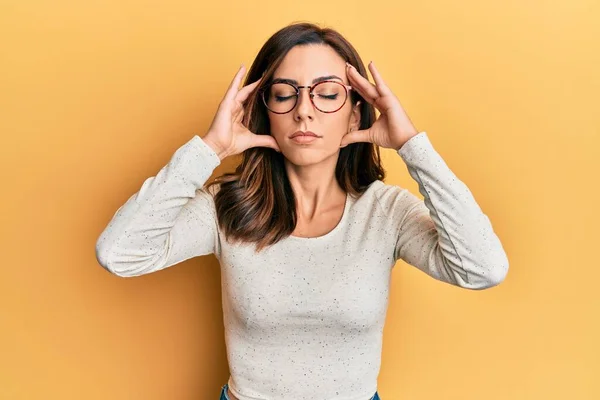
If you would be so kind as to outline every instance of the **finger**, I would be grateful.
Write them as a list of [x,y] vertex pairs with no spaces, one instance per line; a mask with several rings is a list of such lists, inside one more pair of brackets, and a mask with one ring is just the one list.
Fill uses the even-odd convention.
[[368,66],[376,85],[376,88],[380,94],[380,95],[385,96],[383,95],[388,95],[392,92],[391,91],[384,81],[381,75],[375,66],[373,62],[374,61],[371,61]]
[[364,78],[354,67],[350,66],[347,69],[347,73],[349,81],[352,87],[358,91],[361,96],[371,103],[372,103],[374,99],[372,93],[368,93],[364,88],[364,85],[362,81]]
[[349,64],[348,71],[347,73],[353,87],[357,89],[362,96],[372,104],[376,98],[380,96],[377,90],[374,85],[361,75],[355,68],[355,67]]
[[349,132],[343,136],[340,144],[340,148],[347,146],[348,144],[360,142],[366,142],[371,143],[369,128],[364,130],[360,130],[354,131]]
[[237,123],[241,123],[242,120],[244,115],[244,107],[242,106],[241,105],[236,113],[235,112],[234,118],[234,122]]
[[375,99],[371,97],[358,86],[355,81],[351,80],[350,79],[351,86],[353,89],[355,91],[370,104],[374,104],[375,100]]
[[225,96],[225,101],[230,102],[234,100],[238,92],[238,89],[240,85],[241,80],[245,71],[245,66],[242,64],[231,82]]
[[366,93],[361,89],[358,86],[354,81],[350,80],[351,86],[353,89],[355,91],[369,103],[372,104],[374,103],[374,99],[369,97],[367,93]]
[[256,88],[258,84],[262,81],[263,77],[261,77],[256,81],[243,87],[237,94],[236,97],[236,101],[242,102],[246,100],[252,91]]

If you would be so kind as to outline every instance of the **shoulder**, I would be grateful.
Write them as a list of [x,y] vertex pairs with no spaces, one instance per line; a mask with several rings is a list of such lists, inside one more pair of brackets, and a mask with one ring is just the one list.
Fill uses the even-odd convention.
[[217,184],[210,185],[210,187],[206,188],[201,189],[211,195],[214,198],[219,191],[221,186],[220,183],[215,183]]
[[407,189],[398,185],[388,184],[378,180],[372,183],[372,195],[376,201],[377,206],[381,208],[384,213],[391,216],[405,213],[409,209],[415,206],[423,204],[422,200]]
[[364,193],[365,194],[372,197],[379,202],[387,203],[391,201],[394,201],[400,196],[407,190],[397,185],[388,184],[380,180],[375,180]]
[[215,196],[220,188],[220,184],[216,184],[209,186],[204,186],[201,188],[196,189],[194,197],[189,200],[187,206],[193,209],[197,212],[204,212],[209,211],[214,214],[215,210]]

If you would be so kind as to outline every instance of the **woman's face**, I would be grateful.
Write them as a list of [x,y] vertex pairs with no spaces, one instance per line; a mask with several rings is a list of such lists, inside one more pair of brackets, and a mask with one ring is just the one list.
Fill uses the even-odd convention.
[[[268,111],[271,130],[271,134],[275,139],[287,160],[296,165],[308,165],[318,163],[332,156],[337,156],[340,150],[341,139],[351,128],[358,129],[360,118],[359,105],[352,106],[350,99],[351,90],[342,108],[333,113],[324,113],[316,109],[311,102],[308,88],[302,88],[294,108],[286,114],[278,114]],[[327,45],[298,45],[291,49],[286,55],[282,63],[275,71],[272,79],[282,78],[297,81],[296,86],[308,86],[313,84],[313,80],[323,77],[349,85],[345,61],[340,55]],[[289,136],[299,130],[313,132],[320,137],[309,143],[298,143]],[[339,96],[344,96],[343,88],[340,88]],[[315,103],[319,95],[315,94]]]

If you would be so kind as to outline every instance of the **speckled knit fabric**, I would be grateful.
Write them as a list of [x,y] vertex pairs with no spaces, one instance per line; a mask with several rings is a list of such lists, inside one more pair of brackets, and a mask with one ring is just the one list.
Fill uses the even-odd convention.
[[97,241],[96,256],[103,267],[117,276],[131,277],[158,271],[193,257],[214,253],[220,262],[225,335],[230,373],[229,390],[241,400],[369,400],[376,391],[381,358],[382,336],[387,307],[391,272],[397,260],[401,259],[438,280],[469,289],[484,289],[501,283],[508,269],[508,259],[488,217],[483,213],[466,185],[456,177],[433,147],[426,132],[419,132],[397,152],[407,165],[409,173],[418,183],[424,201],[401,187],[375,180],[359,198],[348,196],[341,221],[331,232],[316,238],[289,237],[255,255],[251,244],[230,245],[226,242],[218,228],[212,192],[202,188],[221,160],[197,134],[181,146],[156,176],[147,178],[138,192],[119,208]]

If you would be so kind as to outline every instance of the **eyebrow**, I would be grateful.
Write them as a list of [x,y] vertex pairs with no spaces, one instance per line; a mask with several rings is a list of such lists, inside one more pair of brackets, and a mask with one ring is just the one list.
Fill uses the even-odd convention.
[[[323,76],[316,78],[312,80],[312,84],[326,80],[334,79],[338,79],[342,81],[343,83],[343,80],[339,77],[335,75],[329,75],[327,76]],[[272,83],[288,83],[296,85],[298,85],[298,81],[294,80],[295,79],[281,78],[277,78],[273,79]]]

